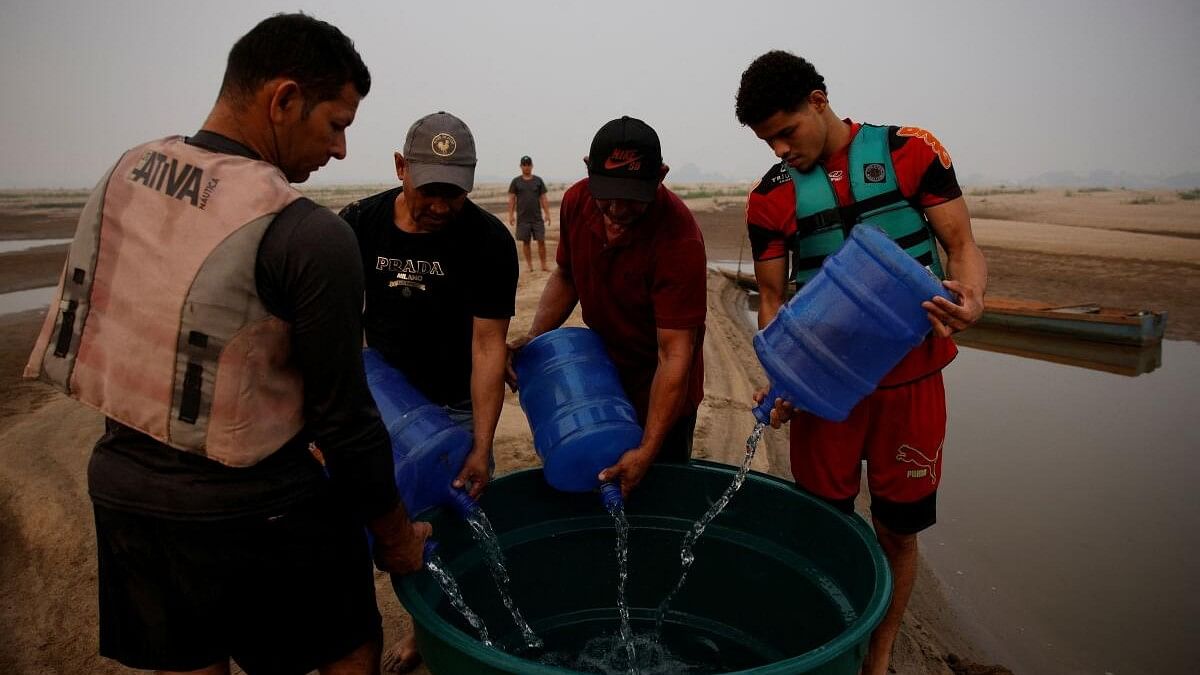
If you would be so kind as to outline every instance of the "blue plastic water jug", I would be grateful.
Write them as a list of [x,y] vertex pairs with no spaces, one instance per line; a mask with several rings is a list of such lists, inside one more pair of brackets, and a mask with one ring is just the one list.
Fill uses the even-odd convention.
[[830,421],[844,421],[854,406],[875,389],[879,382],[932,329],[921,303],[938,295],[957,302],[936,277],[876,227],[860,223],[838,251],[826,259],[818,273],[783,306],[773,321],[754,336],[753,345],[771,383],[771,391],[754,412],[757,421],[767,422],[776,397]]
[[[568,327],[547,332],[530,341],[514,358],[514,368],[518,377],[520,401],[533,433],[535,450],[542,459],[547,482],[556,489],[572,492],[583,492],[598,488],[598,472],[615,463],[624,452],[641,444],[642,432],[635,410],[627,398],[616,371],[599,336],[587,328]],[[610,488],[604,491],[606,506],[614,491]]]
[[437,506],[449,506],[465,517],[478,506],[465,492],[452,486],[470,450],[473,440],[469,432],[452,421],[443,408],[432,403],[410,384],[399,371],[387,364],[380,353],[368,347],[362,351],[367,382],[390,437],[394,463],[394,476],[399,494],[411,518],[415,519],[424,511]]

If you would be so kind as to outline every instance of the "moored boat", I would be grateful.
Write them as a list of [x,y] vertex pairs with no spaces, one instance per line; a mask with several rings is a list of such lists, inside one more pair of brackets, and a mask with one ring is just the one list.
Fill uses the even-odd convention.
[[1163,311],[1125,309],[1102,306],[1097,304],[1055,305],[1034,300],[1000,297],[986,297],[985,311],[979,325],[1053,334],[1094,341],[1130,345],[1151,345],[1161,342],[1165,329],[1167,313]]

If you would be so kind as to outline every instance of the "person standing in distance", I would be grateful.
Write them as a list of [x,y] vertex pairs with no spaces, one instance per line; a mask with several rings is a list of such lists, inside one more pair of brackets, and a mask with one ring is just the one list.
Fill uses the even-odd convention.
[[[409,129],[401,152],[394,153],[395,171],[402,185],[349,204],[341,213],[356,233],[366,284],[364,319],[366,342],[434,404],[442,406],[453,420],[472,433],[473,445],[454,483],[477,499],[491,477],[494,435],[503,403],[508,324],[514,313],[519,268],[514,240],[502,222],[470,201],[476,163],[476,144],[469,127],[456,116],[441,111],[418,119]],[[421,661],[411,632],[404,640],[388,649],[383,661],[389,670],[406,671]]]
[[[594,136],[587,159],[588,175],[565,192],[560,213],[560,238],[556,268],[548,278],[528,334],[509,345],[514,353],[536,336],[561,326],[579,304],[585,324],[601,337],[644,431],[640,446],[625,451],[616,464],[600,472],[600,481],[619,481],[625,496],[636,487],[654,461],[686,462],[691,456],[697,409],[703,397],[703,344],[706,315],[706,260],[703,237],[689,209],[662,182],[667,173],[657,133],[643,121],[626,116],[607,122]],[[519,384],[510,366],[508,378],[514,388]]]
[[528,156],[523,156],[520,160],[521,175],[513,178],[508,189],[508,220],[510,226],[515,226],[515,238],[521,241],[528,271],[533,272],[531,245],[530,239],[536,239],[541,271],[548,271],[545,248],[545,231],[550,225],[551,219],[546,185],[540,177],[532,173],[533,166],[532,159]]
[[[350,40],[335,27],[302,14],[279,14],[261,22],[232,46],[218,100],[197,134],[152,141],[127,151],[94,190],[82,213],[58,292],[25,374],[44,378],[107,416],[106,433],[96,444],[87,472],[94,507],[99,571],[100,653],[133,668],[224,675],[234,660],[246,673],[378,673],[381,631],[365,527],[375,536],[375,560],[384,570],[402,574],[420,569],[429,524],[409,522],[393,482],[390,443],[366,384],[361,357],[362,274],[352,230],[291,187],[346,151],[345,131],[370,87],[370,75]],[[308,449],[318,442],[327,463],[323,468]]]
[[[934,524],[946,419],[945,399],[941,371],[958,353],[950,335],[975,323],[982,315],[987,276],[986,262],[973,237],[970,219],[948,152],[931,133],[915,127],[877,126],[840,118],[831,110],[824,79],[807,60],[783,51],[771,51],[755,59],[743,73],[736,99],[736,116],[781,159],[749,192],[747,223],[760,293],[759,328],[767,326],[780,310],[790,281],[800,287],[815,275],[825,257],[835,252],[857,222],[876,224],[932,273],[959,299],[958,305],[939,297],[924,303],[933,332],[889,373],[874,392],[856,406],[844,422],[829,422],[776,399],[772,426],[790,420],[791,466],[796,485],[850,513],[860,486],[861,461],[866,458],[874,529],[891,566],[895,583],[891,606],[872,636],[863,674],[882,675],[888,671],[892,649],[914,584],[918,550],[917,533]],[[943,268],[936,247],[943,246],[948,260]]]

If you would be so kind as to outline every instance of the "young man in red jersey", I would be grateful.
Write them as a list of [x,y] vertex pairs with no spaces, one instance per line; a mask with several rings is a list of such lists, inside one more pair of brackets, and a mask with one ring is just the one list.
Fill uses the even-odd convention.
[[[987,275],[985,260],[973,237],[969,215],[948,153],[931,133],[915,127],[875,126],[840,118],[831,110],[824,80],[809,61],[786,52],[772,51],[757,58],[743,73],[736,101],[736,116],[781,159],[752,189],[748,199],[747,222],[761,297],[758,326],[764,327],[778,314],[790,282],[802,287],[859,222],[876,224],[930,271],[947,280],[943,284],[959,298],[957,304],[938,297],[923,303],[934,331],[898,364],[843,423],[828,422],[777,399],[771,419],[774,427],[791,420],[791,468],[797,485],[850,513],[859,489],[862,460],[866,459],[874,527],[892,570],[895,583],[891,607],[873,635],[863,673],[878,675],[887,673],[892,648],[913,587],[918,554],[917,533],[935,523],[946,415],[941,371],[958,353],[950,335],[975,323],[982,314]],[[947,255],[944,269],[937,250],[939,243]]]

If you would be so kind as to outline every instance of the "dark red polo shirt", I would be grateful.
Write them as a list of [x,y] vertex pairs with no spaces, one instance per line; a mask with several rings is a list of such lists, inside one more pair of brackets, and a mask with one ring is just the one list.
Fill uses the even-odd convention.
[[703,339],[706,314],[706,258],[702,235],[690,210],[669,190],[661,185],[647,213],[611,244],[607,242],[603,216],[590,194],[586,178],[569,188],[562,198],[560,221],[561,235],[556,261],[576,288],[585,324],[601,336],[619,373],[625,389],[644,426],[648,409],[650,388],[658,361],[657,328],[678,329],[698,328],[698,336],[688,380],[688,391],[683,415],[695,411],[703,396]]

